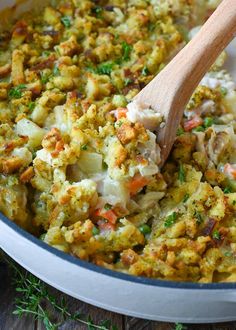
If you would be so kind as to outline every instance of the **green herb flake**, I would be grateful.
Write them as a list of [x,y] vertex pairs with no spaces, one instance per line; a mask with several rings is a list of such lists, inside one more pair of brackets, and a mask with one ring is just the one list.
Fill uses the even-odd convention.
[[192,132],[204,132],[205,130],[206,129],[202,126],[198,126],[198,127],[192,129]]
[[218,230],[214,230],[213,235],[212,233],[212,238],[218,240],[220,240],[221,236]]
[[189,199],[190,195],[187,193],[184,195],[183,202],[184,203]]
[[204,127],[207,128],[213,125],[214,121],[213,118],[209,117],[206,117],[204,120]]
[[151,233],[151,227],[149,225],[145,224],[141,225],[139,228],[140,231],[143,235],[147,235]]
[[236,204],[236,200],[233,200],[232,204],[235,206]]
[[105,204],[104,209],[106,210],[110,210],[112,207],[113,206],[109,204]]
[[182,163],[180,163],[179,167],[178,178],[181,183],[184,183],[186,178],[186,176],[184,168]]
[[229,257],[231,257],[233,255],[232,252],[228,251],[227,250],[224,254],[224,256]]
[[133,46],[128,44],[128,43],[124,41],[120,44],[122,45],[122,50],[123,54],[122,58],[125,62],[126,61],[130,60],[130,55],[133,48]]
[[61,19],[61,21],[66,28],[70,28],[71,26],[71,18],[67,16],[63,16]]
[[36,105],[36,103],[32,101],[28,104],[29,111],[32,112],[34,109]]
[[202,215],[197,211],[195,211],[194,216],[197,220],[197,224],[200,225],[203,221]]
[[130,78],[125,78],[124,83],[125,86],[127,86],[134,81]]
[[95,69],[96,73],[100,74],[101,75],[110,75],[114,66],[114,63],[112,62],[104,62],[106,63],[102,63],[97,66],[97,69]]
[[81,146],[81,150],[87,150],[88,148],[87,144],[85,144]]
[[40,72],[40,78],[42,83],[45,84],[49,81],[49,75],[42,72]]
[[100,231],[95,225],[92,230],[93,237],[94,236],[99,235]]
[[148,68],[146,67],[148,66],[144,66],[141,73],[143,76],[148,76],[149,72]]
[[57,65],[54,65],[53,70],[53,75],[56,76],[60,75],[60,71]]
[[228,186],[229,187],[227,187],[223,190],[224,194],[227,194],[232,193],[232,188]]
[[46,50],[42,52],[42,56],[44,57],[48,57],[51,53],[52,52]]
[[168,216],[167,217],[164,223],[164,226],[167,228],[171,227],[175,222],[177,218],[177,214],[178,213],[174,212]]
[[178,128],[177,131],[177,136],[180,136],[184,134],[185,133],[183,128]]
[[97,18],[102,18],[103,8],[100,6],[94,6],[96,7],[92,8],[92,13],[94,13]]
[[220,91],[222,95],[222,96],[226,96],[228,93],[228,91],[225,87],[221,87]]
[[187,330],[187,326],[184,325],[180,323],[176,323],[175,325],[175,329],[173,330]]
[[25,84],[21,84],[15,87],[11,88],[8,94],[9,98],[12,99],[18,99],[22,97],[22,92],[26,89],[26,85]]

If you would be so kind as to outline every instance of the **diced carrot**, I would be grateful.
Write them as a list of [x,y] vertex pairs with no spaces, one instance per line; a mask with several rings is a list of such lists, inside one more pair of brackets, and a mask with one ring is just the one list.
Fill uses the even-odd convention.
[[115,230],[115,225],[109,222],[103,221],[99,221],[98,224],[100,230]]
[[224,172],[227,176],[227,174],[229,175],[235,179],[236,179],[236,168],[230,164],[228,163],[224,165]]
[[193,117],[193,118],[189,120],[184,122],[184,130],[186,131],[190,131],[194,128],[199,126],[203,124],[203,122],[202,118],[198,117],[200,116],[197,116]]
[[122,118],[126,118],[127,112],[128,111],[127,108],[118,108],[117,111],[117,120],[121,119]]
[[138,193],[142,188],[148,184],[149,180],[146,178],[138,174],[137,173],[128,183],[128,189],[131,195],[134,195]]
[[95,211],[94,215],[100,217],[101,217],[107,220],[109,223],[114,224],[116,223],[118,217],[117,216],[113,210],[109,210],[99,209]]

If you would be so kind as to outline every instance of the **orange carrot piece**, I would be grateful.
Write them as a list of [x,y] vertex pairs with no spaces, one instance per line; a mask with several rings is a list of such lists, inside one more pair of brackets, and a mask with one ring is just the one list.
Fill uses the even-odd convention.
[[127,108],[118,108],[117,111],[117,120],[121,119],[122,118],[126,118],[127,114],[127,110],[128,112]]
[[138,193],[142,188],[148,184],[149,180],[146,178],[138,174],[137,173],[128,183],[128,189],[131,195],[134,195]]

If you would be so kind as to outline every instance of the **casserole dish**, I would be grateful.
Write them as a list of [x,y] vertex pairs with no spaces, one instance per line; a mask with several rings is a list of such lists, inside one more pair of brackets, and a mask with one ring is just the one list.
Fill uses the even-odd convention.
[[[215,322],[226,321],[235,319],[235,307],[236,299],[235,284],[202,284],[180,283],[146,279],[138,277],[134,277],[107,270],[102,269],[59,252],[39,241],[19,228],[4,217],[3,215],[0,227],[1,236],[0,241],[1,246],[5,251],[26,268],[43,280],[61,290],[77,298],[104,308],[130,315],[157,320],[179,322]],[[23,7],[17,5],[16,16],[18,11],[28,7],[25,2]],[[7,5],[11,6],[12,2],[5,2],[1,4],[3,7]],[[232,59],[234,55],[232,52]]]

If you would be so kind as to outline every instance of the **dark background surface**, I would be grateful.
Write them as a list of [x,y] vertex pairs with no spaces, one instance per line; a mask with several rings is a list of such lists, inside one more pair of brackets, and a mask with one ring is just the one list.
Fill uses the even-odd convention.
[[[103,310],[84,303],[68,296],[50,287],[51,293],[57,297],[64,296],[70,307],[71,311],[79,311],[83,314],[90,315],[94,322],[97,323],[105,319],[111,320],[112,324],[116,325],[119,330],[175,330],[175,324],[171,323],[154,322],[125,316]],[[7,263],[2,259],[0,262],[0,330],[44,330],[44,327],[40,321],[35,321],[29,317],[19,318],[12,314],[14,307],[14,300],[16,296],[16,292],[14,287],[12,284],[12,273]],[[194,325],[186,325],[186,330],[236,330],[236,320],[235,322],[216,324]],[[69,321],[59,327],[59,330],[84,330],[88,327],[77,322]],[[60,316],[51,311],[53,314],[53,318],[57,319]],[[235,314],[236,316],[236,309]]]

